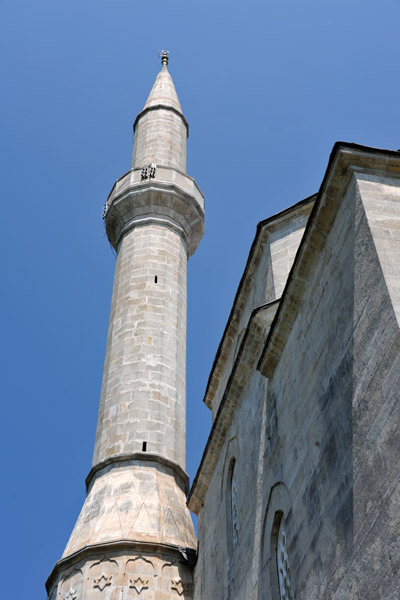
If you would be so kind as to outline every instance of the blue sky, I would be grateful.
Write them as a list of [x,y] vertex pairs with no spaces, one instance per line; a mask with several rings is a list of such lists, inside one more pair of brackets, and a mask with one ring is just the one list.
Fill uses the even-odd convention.
[[1,495],[3,569],[2,596],[33,600],[45,599],[44,581],[63,551],[84,499],[84,480],[91,465],[115,258],[103,233],[102,207],[115,179],[130,168],[133,121],[143,105],[159,69],[158,49],[170,50],[170,68],[189,127],[188,172],[199,184],[206,197],[206,235],[189,263],[188,344],[188,473],[194,477],[210,425],[210,416],[202,401],[207,379],[258,222],[318,190],[335,140],[399,149],[399,0],[354,0],[208,1],[179,0],[143,2],[132,0],[0,0],[0,58],[3,85],[0,97],[0,146],[2,206],[2,428],[3,491]]

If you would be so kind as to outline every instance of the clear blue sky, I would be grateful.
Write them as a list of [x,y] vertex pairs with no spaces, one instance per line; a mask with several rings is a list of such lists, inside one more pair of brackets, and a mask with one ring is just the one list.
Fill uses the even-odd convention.
[[129,0],[0,0],[0,58],[2,73],[0,154],[2,205],[2,434],[0,438],[3,476],[1,496],[3,572],[1,597],[35,600],[45,599],[44,581],[63,551],[84,499],[84,479],[90,469],[103,364],[114,263],[101,220],[102,207],[115,179],[129,169],[132,149],[132,123],[142,107],[159,70],[158,49],[170,49],[170,68],[189,127],[188,172],[195,178],[206,196],[206,235],[189,263],[188,350],[188,473],[194,477],[211,422],[202,400],[207,379],[258,222],[318,190],[334,141],[341,140],[394,149],[400,148],[399,113],[399,0],[351,0],[209,1],[179,0],[143,2]]

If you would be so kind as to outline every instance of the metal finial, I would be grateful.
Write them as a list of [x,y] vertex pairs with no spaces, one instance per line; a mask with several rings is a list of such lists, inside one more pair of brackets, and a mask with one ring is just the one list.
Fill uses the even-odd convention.
[[161,56],[161,62],[162,66],[167,66],[168,64],[168,57],[169,51],[167,50],[162,50],[158,52],[159,59]]

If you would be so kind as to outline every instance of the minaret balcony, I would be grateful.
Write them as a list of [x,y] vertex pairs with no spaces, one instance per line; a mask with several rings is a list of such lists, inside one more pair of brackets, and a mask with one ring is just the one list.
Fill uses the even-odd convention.
[[162,224],[178,231],[185,241],[188,252],[188,257],[193,254],[204,232],[204,197],[194,179],[187,175],[170,167],[158,166],[153,164],[131,170],[116,181],[108,197],[103,214],[108,238],[112,246],[117,249],[122,237],[134,227],[150,224]]

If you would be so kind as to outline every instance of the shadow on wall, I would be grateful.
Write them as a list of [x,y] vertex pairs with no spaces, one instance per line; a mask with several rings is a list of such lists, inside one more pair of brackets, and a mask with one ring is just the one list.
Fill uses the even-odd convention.
[[351,553],[353,534],[353,441],[352,422],[355,272],[355,209],[351,191],[344,200],[314,269],[310,274],[304,298],[268,389],[266,429],[266,451],[264,457],[264,480],[265,516],[263,521],[258,590],[258,600],[331,599],[343,576],[343,570],[337,568],[345,565]]

